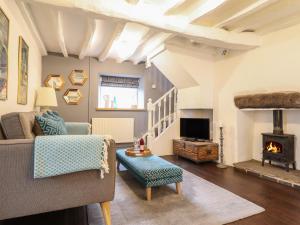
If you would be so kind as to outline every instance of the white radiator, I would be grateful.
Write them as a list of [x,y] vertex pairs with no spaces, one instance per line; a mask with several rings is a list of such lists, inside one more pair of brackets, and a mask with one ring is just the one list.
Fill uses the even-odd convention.
[[92,134],[105,135],[111,135],[113,139],[114,139],[116,143],[126,143],[133,142],[134,134],[134,118],[92,118]]

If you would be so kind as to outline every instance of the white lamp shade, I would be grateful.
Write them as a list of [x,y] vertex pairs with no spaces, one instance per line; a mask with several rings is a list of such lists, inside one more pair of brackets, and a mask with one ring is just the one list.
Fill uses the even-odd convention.
[[37,95],[36,102],[36,106],[46,107],[50,107],[57,106],[57,103],[56,94],[54,89],[50,87],[41,87],[37,89]]

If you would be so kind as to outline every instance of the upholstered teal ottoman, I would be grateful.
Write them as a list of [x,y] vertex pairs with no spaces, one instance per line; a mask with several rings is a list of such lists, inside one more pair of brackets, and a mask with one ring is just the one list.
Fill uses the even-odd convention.
[[157,156],[153,155],[146,157],[135,157],[127,156],[124,149],[121,149],[117,151],[118,170],[120,163],[130,171],[137,179],[140,182],[146,187],[146,192],[147,200],[151,200],[151,187],[169,184],[176,183],[176,191],[179,195],[181,191],[181,183],[183,179],[182,176],[183,173],[181,168]]

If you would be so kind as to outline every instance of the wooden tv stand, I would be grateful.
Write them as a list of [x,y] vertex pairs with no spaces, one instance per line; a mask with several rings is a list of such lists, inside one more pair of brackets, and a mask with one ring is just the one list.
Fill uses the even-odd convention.
[[193,141],[180,140],[176,139],[178,140],[173,140],[173,150],[174,154],[178,157],[179,156],[190,159],[196,162],[210,161],[214,160],[218,160],[219,153],[218,152],[218,145],[217,143],[209,142],[210,141],[205,142]]

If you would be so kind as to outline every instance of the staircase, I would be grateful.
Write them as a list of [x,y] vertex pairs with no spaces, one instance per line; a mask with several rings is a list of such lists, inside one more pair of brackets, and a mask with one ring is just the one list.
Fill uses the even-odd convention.
[[[166,134],[175,123],[178,122],[177,117],[177,89],[174,87],[166,93],[160,98],[156,102],[152,103],[152,99],[149,99],[147,104],[148,118],[148,131],[143,136],[144,140],[146,140],[147,146],[151,149],[153,153],[160,155],[167,153],[158,149],[157,145],[161,137],[166,136]],[[170,145],[171,139],[161,140],[161,142],[168,142],[168,145]],[[163,143],[159,143],[159,148],[163,147]],[[176,138],[172,133],[171,138]],[[177,127],[173,133],[177,132]]]

